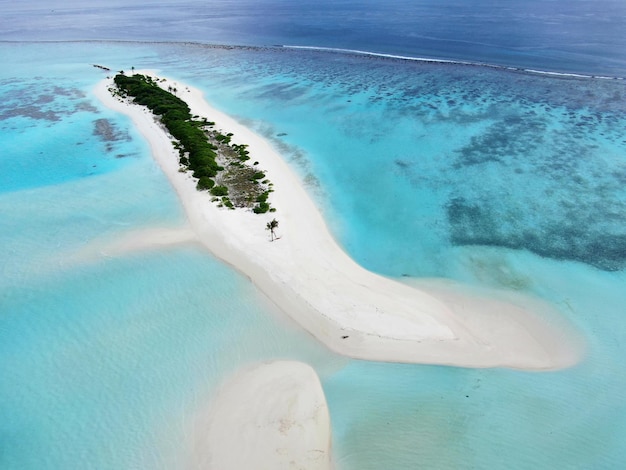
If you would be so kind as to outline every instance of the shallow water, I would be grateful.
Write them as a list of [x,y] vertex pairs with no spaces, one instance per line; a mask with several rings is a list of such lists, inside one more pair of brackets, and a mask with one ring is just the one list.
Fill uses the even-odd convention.
[[549,301],[585,335],[589,350],[585,361],[574,369],[546,374],[378,364],[357,361],[324,381],[333,417],[336,454],[342,468],[413,468],[614,468],[625,456],[619,440],[624,420],[624,378],[617,359],[623,355],[625,279],[623,268],[626,202],[624,191],[624,83],[614,81],[558,79],[470,67],[409,63],[320,53],[235,51],[232,58],[197,48],[189,59],[205,65],[212,73],[195,72],[201,65],[177,71],[176,76],[202,87],[210,100],[273,140],[287,154],[321,204],[337,238],[361,265],[390,276],[434,276],[451,278],[474,285],[530,294]]
[[[15,66],[0,72],[3,109],[0,205],[5,222],[0,227],[2,277],[0,285],[0,467],[10,469],[125,468],[182,468],[188,448],[190,424],[225,374],[250,361],[277,358],[301,359],[317,368],[328,397],[333,425],[333,451],[339,468],[616,468],[626,457],[620,438],[626,430],[626,378],[622,371],[625,293],[624,254],[624,83],[619,81],[560,79],[473,67],[414,63],[310,51],[211,48],[197,45],[77,44],[0,45],[4,57]],[[185,218],[172,190],[127,120],[102,108],[88,92],[104,74],[89,65],[96,62],[116,69],[151,68],[204,89],[208,100],[270,138],[306,181],[340,243],[363,266],[390,276],[447,277],[480,287],[499,288],[541,297],[554,305],[587,338],[588,355],[581,364],[569,370],[546,373],[385,364],[348,360],[329,353],[272,307],[244,278],[193,246],[80,263],[65,258],[97,238],[112,238],[133,228],[179,226]],[[67,92],[50,94],[55,85]]]

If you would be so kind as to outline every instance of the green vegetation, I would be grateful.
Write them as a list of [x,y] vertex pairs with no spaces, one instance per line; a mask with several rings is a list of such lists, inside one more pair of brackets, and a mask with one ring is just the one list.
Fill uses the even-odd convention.
[[243,163],[250,159],[247,145],[231,144],[232,133],[222,134],[212,129],[214,123],[191,114],[188,105],[174,94],[179,90],[170,86],[165,90],[158,85],[160,81],[144,75],[135,75],[127,76],[121,72],[113,79],[122,96],[132,97],[135,103],[148,107],[160,120],[174,139],[172,143],[179,153],[179,162],[183,170],[192,172],[193,176],[198,179],[197,190],[207,190],[218,199],[219,205],[231,208],[238,207],[250,207],[256,213],[264,213],[272,209],[267,201],[269,191],[265,185],[267,181],[259,182],[265,178],[265,174]]
[[185,158],[184,162],[193,173],[194,178],[203,179],[202,188],[212,187],[207,178],[214,178],[222,168],[216,162],[217,155],[213,147],[208,141],[203,129],[204,121],[193,120],[187,105],[184,101],[163,89],[151,78],[143,75],[135,75],[129,76],[118,74],[114,79],[116,85],[128,95],[132,96],[136,103],[147,106],[153,113],[160,116],[162,122],[173,137],[177,139],[181,156]]
[[270,207],[268,203],[266,202],[262,202],[253,208],[253,212],[257,214],[265,213],[269,211],[270,209]]
[[268,190],[258,195],[255,201],[257,203],[253,210],[257,214],[265,213],[272,210],[267,200],[269,196],[270,190]]
[[216,186],[211,189],[210,193],[215,196],[226,196],[228,193],[228,188],[222,185],[218,186]]
[[209,190],[213,188],[215,184],[215,182],[210,178],[206,176],[201,176],[197,184],[197,189],[200,190]]

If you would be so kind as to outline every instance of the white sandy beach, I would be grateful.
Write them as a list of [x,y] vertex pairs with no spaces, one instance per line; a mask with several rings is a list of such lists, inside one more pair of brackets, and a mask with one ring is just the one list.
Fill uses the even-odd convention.
[[325,470],[331,469],[331,434],[330,419],[325,397],[318,376],[311,367],[303,363],[292,361],[277,361],[247,367],[237,372],[222,385],[206,413],[201,413],[194,429],[194,449],[189,468],[198,469],[239,470],[246,469],[270,470],[287,469]]
[[[473,295],[451,283],[425,285],[418,288],[369,272],[358,265],[343,252],[331,235],[320,213],[295,174],[271,145],[232,118],[208,105],[199,90],[168,80],[160,86],[174,85],[179,90],[178,95],[188,103],[192,112],[217,123],[215,128],[234,133],[233,142],[248,145],[252,161],[257,161],[274,185],[271,202],[277,213],[258,215],[249,211],[218,208],[211,200],[210,194],[196,191],[196,181],[188,174],[179,172],[178,159],[170,138],[145,108],[123,102],[109,94],[112,78],[98,83],[95,93],[106,106],[128,115],[150,144],[153,156],[166,174],[181,200],[195,236],[208,250],[246,275],[280,308],[331,349],[347,356],[371,360],[441,364],[472,367],[506,367],[533,370],[548,370],[571,366],[580,360],[583,350],[580,342],[567,327],[543,321],[542,311],[549,308],[537,301],[510,302]],[[277,218],[279,240],[270,243],[265,224],[273,218]],[[185,242],[194,237],[184,233],[163,237],[163,243]],[[142,239],[130,234],[127,249],[138,249]],[[159,237],[152,233],[146,239],[150,247],[159,246]],[[117,243],[112,252],[119,253],[125,245]]]

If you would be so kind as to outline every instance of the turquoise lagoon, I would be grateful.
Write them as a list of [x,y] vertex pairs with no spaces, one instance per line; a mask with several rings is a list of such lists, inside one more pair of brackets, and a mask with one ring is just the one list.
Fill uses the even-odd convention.
[[[0,207],[3,221],[0,228],[0,469],[183,469],[192,450],[194,417],[204,410],[220,380],[244,364],[278,357],[309,362],[319,373],[331,408],[334,458],[339,469],[618,468],[626,459],[626,375],[623,370],[626,292],[626,194],[625,81],[563,78],[481,67],[412,62],[329,52],[265,48],[225,48],[197,44],[75,43],[1,43],[4,67],[0,73]],[[368,269],[409,282],[426,277],[450,278],[482,291],[487,289],[531,295],[552,303],[587,340],[586,359],[571,369],[546,373],[379,363],[351,360],[330,353],[273,306],[248,280],[195,245],[83,261],[76,253],[93,241],[113,239],[133,229],[180,226],[185,218],[176,196],[127,119],[102,107],[90,93],[103,74],[93,63],[118,69],[148,68],[203,89],[208,101],[270,139],[299,174],[324,213],[336,238],[353,258]]]

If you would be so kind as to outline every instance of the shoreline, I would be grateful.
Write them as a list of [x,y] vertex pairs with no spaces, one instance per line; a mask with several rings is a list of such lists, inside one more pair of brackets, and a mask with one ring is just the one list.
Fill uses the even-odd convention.
[[[429,288],[427,284],[418,288],[369,272],[357,264],[337,245],[320,214],[298,178],[269,142],[205,102],[200,90],[168,79],[160,85],[177,84],[178,96],[188,103],[191,112],[216,123],[216,128],[233,134],[233,143],[247,144],[252,159],[274,184],[270,199],[277,213],[258,215],[249,211],[221,209],[211,202],[208,192],[199,192],[191,175],[179,172],[178,157],[169,137],[146,108],[119,101],[108,92],[113,79],[104,79],[97,86],[94,93],[105,106],[129,116],[142,135],[147,139],[153,156],[175,189],[184,207],[192,229],[201,243],[213,254],[245,275],[283,311],[333,351],[354,358],[383,361],[420,363],[474,367],[505,367],[529,370],[550,370],[572,366],[582,358],[583,348],[576,337],[544,321],[535,313],[540,302],[529,301],[528,305],[468,295],[447,282],[446,289]],[[280,222],[277,232],[281,239],[271,243],[264,225],[273,217]],[[541,304],[539,311],[549,308]]]

